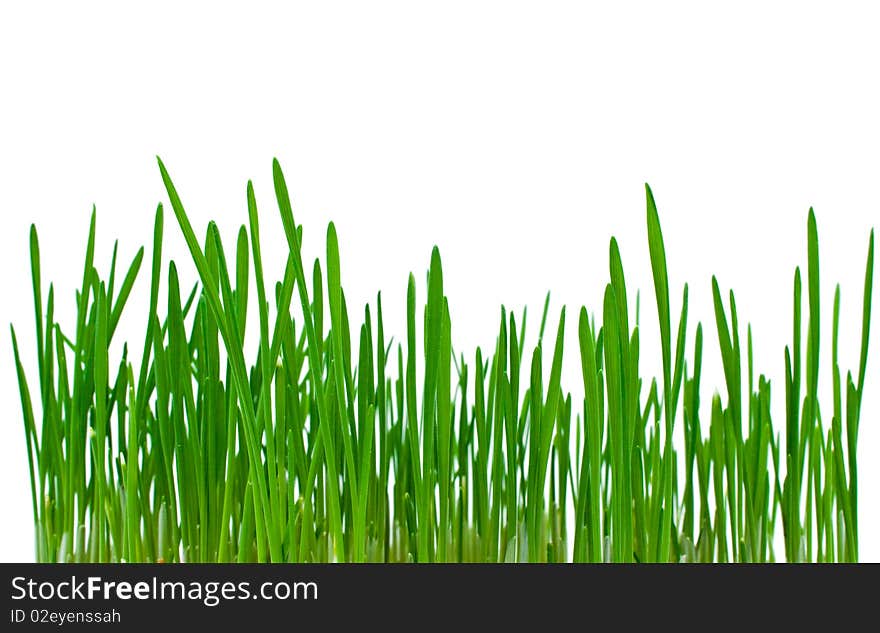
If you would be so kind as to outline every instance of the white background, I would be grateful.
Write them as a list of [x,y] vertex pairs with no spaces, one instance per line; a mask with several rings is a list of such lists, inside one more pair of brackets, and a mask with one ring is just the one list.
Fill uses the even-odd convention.
[[[44,292],[54,280],[62,323],[71,323],[92,203],[98,210],[97,260],[106,274],[115,237],[126,265],[142,243],[149,248],[155,203],[166,199],[154,157],[162,155],[198,232],[216,218],[229,247],[246,215],[245,182],[253,178],[262,214],[267,274],[281,276],[284,249],[271,182],[271,157],[282,161],[310,257],[322,253],[326,222],[336,220],[342,252],[343,280],[353,314],[381,288],[388,332],[403,334],[406,276],[411,269],[421,283],[433,243],[441,248],[456,347],[469,354],[494,342],[500,305],[529,306],[533,326],[546,289],[553,289],[553,328],[562,302],[569,306],[567,361],[574,369],[576,311],[582,303],[596,311],[607,276],[608,238],[618,236],[630,291],[642,289],[642,372],[659,375],[656,317],[645,229],[644,181],[652,183],[666,240],[674,310],[684,281],[691,283],[691,338],[698,318],[705,324],[704,405],[723,383],[711,304],[710,276],[735,289],[741,323],[752,323],[757,369],[772,378],[776,429],[782,430],[783,348],[790,340],[793,267],[806,264],[806,210],[814,205],[819,223],[823,303],[822,380],[830,375],[831,299],[835,281],[842,284],[841,365],[857,372],[862,284],[868,233],[878,220],[880,16],[874,3],[749,2],[607,3],[607,7],[565,2],[301,3],[285,9],[269,3],[176,3],[153,0],[136,10],[113,3],[5,2],[0,10],[0,191],[3,322],[15,323],[33,387],[36,380],[27,231],[36,222],[42,247]],[[33,559],[32,519],[19,400],[8,333],[0,349],[0,467],[2,471],[0,561]],[[880,324],[876,309],[859,447],[861,552],[864,560],[880,560],[880,530],[878,395]],[[141,346],[148,291],[148,258],[116,338]],[[166,214],[166,249],[192,281],[194,271],[171,213]],[[579,373],[570,370],[566,387],[581,398]]]

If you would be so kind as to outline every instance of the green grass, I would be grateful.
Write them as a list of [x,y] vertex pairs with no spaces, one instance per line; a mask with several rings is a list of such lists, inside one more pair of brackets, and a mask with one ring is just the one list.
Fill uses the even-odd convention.
[[[281,167],[274,162],[275,194],[290,254],[277,281],[265,279],[256,199],[248,182],[248,223],[238,233],[232,261],[213,222],[200,241],[160,160],[161,177],[200,281],[187,293],[173,261],[167,265],[167,287],[160,287],[165,211],[157,207],[150,259],[150,303],[140,362],[110,355],[111,344],[146,254],[140,249],[119,282],[115,250],[107,279],[95,267],[95,214],[91,221],[75,324],[54,322],[55,288],[44,293],[36,228],[30,234],[38,380],[29,382],[13,328],[12,341],[20,388],[38,561],[638,561],[857,561],[859,540],[856,448],[867,361],[873,270],[873,230],[868,245],[861,324],[843,324],[860,338],[859,368],[844,375],[838,363],[840,287],[832,300],[832,358],[820,360],[820,319],[819,246],[815,215],[808,213],[806,275],[794,274],[792,341],[784,349],[785,381],[775,392],[784,402],[785,420],[771,420],[771,382],[753,367],[752,333],[739,325],[734,295],[712,278],[716,333],[688,327],[688,285],[678,289],[668,275],[664,242],[655,200],[647,187],[647,228],[663,374],[654,380],[640,369],[638,306],[630,306],[619,248],[612,238],[604,300],[593,315],[583,306],[566,332],[566,310],[553,319],[546,302],[537,336],[526,328],[527,316],[502,309],[494,349],[456,350],[439,251],[431,252],[423,301],[413,275],[408,278],[405,338],[392,337],[384,330],[381,295],[359,315],[347,309],[335,226],[326,229],[326,257],[307,271],[301,254],[302,229],[295,221]],[[701,381],[703,345],[718,340],[725,383],[713,395]],[[583,385],[563,385],[563,354],[580,356]],[[258,320],[256,358],[246,359],[245,333]],[[820,374],[831,369],[831,393],[819,393]],[[256,292],[257,314],[248,314],[249,296]],[[773,548],[780,531],[785,551]]]

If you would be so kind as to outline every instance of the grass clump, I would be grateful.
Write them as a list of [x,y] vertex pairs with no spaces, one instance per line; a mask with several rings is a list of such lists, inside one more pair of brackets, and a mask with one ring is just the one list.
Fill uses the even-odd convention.
[[[807,224],[806,302],[800,268],[793,277],[793,341],[785,348],[784,421],[770,419],[771,384],[753,368],[751,329],[743,339],[732,290],[726,298],[712,278],[717,337],[726,384],[705,405],[700,398],[704,329],[697,323],[688,349],[688,286],[674,310],[657,207],[647,187],[647,226],[662,357],[662,377],[650,380],[639,371],[639,323],[630,316],[624,270],[616,240],[610,240],[608,284],[596,317],[581,308],[567,340],[564,307],[553,330],[546,303],[535,343],[527,343],[526,319],[502,308],[494,350],[456,351],[439,250],[431,252],[425,302],[418,301],[415,277],[408,276],[405,338],[395,344],[384,330],[381,295],[354,321],[345,303],[336,230],[329,224],[325,257],[307,273],[301,252],[302,230],[294,218],[283,174],[276,160],[273,180],[289,254],[280,279],[268,287],[261,255],[259,218],[253,188],[247,187],[248,223],[240,228],[231,263],[215,224],[199,240],[162,161],[158,162],[174,215],[201,281],[184,293],[173,261],[167,267],[167,288],[160,288],[165,213],[157,208],[151,253],[149,313],[140,362],[110,357],[111,342],[146,254],[142,247],[118,282],[115,251],[108,279],[95,267],[95,219],[92,215],[75,323],[63,327],[54,320],[54,288],[43,291],[37,230],[30,233],[39,381],[29,383],[12,328],[29,464],[38,561],[637,561],[854,561],[858,559],[858,478],[856,447],[865,380],[872,294],[873,230],[867,248],[859,370],[843,377],[838,362],[840,288],[835,291],[832,312],[832,392],[819,404],[820,307],[818,234],[812,209]],[[572,339],[579,350],[583,382],[572,394],[562,383],[562,358]],[[256,359],[246,359],[244,339],[248,317],[259,320]],[[257,293],[257,315],[247,314],[250,292]],[[782,530],[785,551],[775,552],[774,537]]]

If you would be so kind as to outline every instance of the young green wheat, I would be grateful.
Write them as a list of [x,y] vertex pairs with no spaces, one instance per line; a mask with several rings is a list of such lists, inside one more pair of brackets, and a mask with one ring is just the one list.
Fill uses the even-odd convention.
[[[726,296],[712,278],[716,334],[705,334],[720,347],[725,382],[709,401],[702,381],[703,325],[688,330],[688,285],[676,311],[658,213],[651,190],[646,186],[648,242],[659,326],[662,374],[657,380],[639,373],[639,329],[632,321],[620,251],[612,238],[604,300],[594,315],[582,307],[566,329],[566,310],[550,320],[546,303],[536,343],[529,343],[525,311],[518,317],[502,308],[494,349],[464,352],[455,348],[439,250],[431,252],[425,300],[419,299],[414,275],[408,279],[405,338],[393,338],[384,330],[381,294],[358,317],[346,307],[335,226],[326,229],[326,256],[306,271],[301,238],[279,162],[273,164],[275,193],[290,253],[277,281],[264,277],[257,204],[250,182],[247,187],[248,222],[239,231],[232,262],[213,222],[199,240],[163,163],[158,161],[170,205],[198,273],[199,285],[184,293],[174,262],[167,265],[167,287],[160,288],[165,209],[157,207],[150,259],[150,299],[140,364],[110,356],[110,346],[146,254],[141,247],[119,283],[114,255],[108,278],[101,277],[94,260],[96,228],[93,211],[74,324],[55,323],[53,286],[44,294],[37,231],[30,228],[38,381],[29,382],[13,327],[12,342],[19,384],[39,561],[164,561],[671,562],[857,561],[859,546],[857,440],[865,383],[871,309],[874,238],[868,244],[857,373],[838,366],[840,287],[832,303],[832,392],[819,394],[820,358],[820,310],[818,233],[812,209],[807,222],[807,267],[794,271],[792,340],[784,349],[785,381],[775,392],[784,402],[785,420],[771,420],[771,381],[754,370],[751,329],[741,332],[733,291]],[[564,352],[579,354],[583,383],[568,390],[561,376]],[[248,316],[259,321],[256,358],[246,358],[244,339]],[[248,296],[257,293],[257,315],[248,315]],[[774,536],[782,531],[785,551],[774,551]]]

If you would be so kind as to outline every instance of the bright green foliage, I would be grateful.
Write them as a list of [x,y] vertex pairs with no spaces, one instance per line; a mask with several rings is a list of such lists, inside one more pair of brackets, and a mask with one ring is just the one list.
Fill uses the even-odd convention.
[[[267,286],[253,185],[247,185],[248,224],[240,228],[231,262],[213,222],[200,242],[167,171],[160,160],[160,173],[200,282],[183,294],[175,262],[169,262],[163,291],[164,210],[158,206],[152,246],[150,300],[142,358],[134,367],[125,348],[111,359],[111,343],[144,259],[141,248],[117,285],[115,247],[108,279],[101,279],[94,260],[96,229],[92,214],[75,325],[66,332],[54,319],[54,288],[43,294],[37,229],[31,228],[30,245],[39,381],[30,386],[13,328],[12,343],[19,382],[39,561],[560,561],[591,562],[744,561],[856,561],[858,553],[856,442],[865,383],[873,279],[873,231],[869,243],[864,285],[858,374],[839,368],[840,288],[835,292],[832,315],[831,395],[820,400],[819,234],[812,209],[807,224],[806,326],[803,322],[801,269],[794,273],[793,341],[785,348],[784,425],[771,419],[771,381],[754,374],[751,326],[741,329],[732,290],[725,301],[718,280],[711,282],[724,382],[722,392],[707,398],[701,383],[704,337],[702,324],[688,331],[688,286],[684,284],[680,310],[674,312],[664,241],[653,193],[647,188],[647,233],[660,337],[660,364],[640,362],[639,299],[633,323],[618,242],[610,242],[608,283],[596,317],[581,306],[575,333],[566,338],[564,307],[551,339],[548,293],[537,338],[530,343],[525,320],[502,307],[494,349],[464,354],[456,350],[439,249],[430,255],[424,304],[419,302],[415,275],[408,276],[405,338],[396,343],[384,330],[381,295],[358,318],[346,305],[336,228],[327,226],[325,260],[315,260],[309,279],[302,256],[303,229],[296,223],[281,167],[273,163],[274,186],[289,254],[276,283]],[[579,351],[584,389],[565,390],[562,359],[575,340]],[[258,335],[254,359],[244,344],[248,322]],[[774,551],[774,536],[781,527],[785,553]],[[248,319],[248,298],[254,291],[258,308]]]

